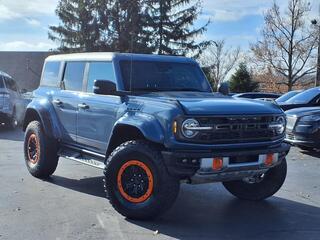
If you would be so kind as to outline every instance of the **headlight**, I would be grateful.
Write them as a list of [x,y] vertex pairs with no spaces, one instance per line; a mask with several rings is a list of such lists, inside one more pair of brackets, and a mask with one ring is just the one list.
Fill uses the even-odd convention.
[[301,118],[300,117],[300,121],[311,122],[320,121],[320,115],[308,115],[310,116],[305,116]]
[[279,133],[279,135],[284,133],[285,131],[286,125],[286,121],[285,117],[281,116],[280,116],[276,118],[276,121],[270,124],[269,123],[269,128],[271,128],[275,130],[278,135]]
[[199,132],[198,127],[199,129],[200,125],[198,121],[194,119],[188,119],[183,122],[181,127],[181,131],[184,137],[189,138],[194,138]]

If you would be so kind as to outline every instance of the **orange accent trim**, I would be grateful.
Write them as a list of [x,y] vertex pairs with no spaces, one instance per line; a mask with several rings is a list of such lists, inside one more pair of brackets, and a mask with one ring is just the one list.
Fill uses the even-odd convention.
[[273,164],[274,156],[274,154],[268,154],[265,161],[265,165],[270,166]]
[[[117,184],[121,195],[128,201],[134,203],[141,203],[147,200],[152,195],[154,186],[153,177],[153,175],[149,167],[145,164],[140,161],[136,160],[131,160],[127,162],[120,168],[120,169],[117,176]],[[139,198],[136,198],[132,197],[125,192],[123,188],[121,179],[122,177],[123,172],[130,166],[138,166],[142,168],[146,173],[148,177],[149,185],[149,187],[147,191],[144,195]]]
[[214,158],[213,160],[213,164],[212,166],[213,170],[217,171],[222,169],[223,167],[223,158]]
[[[31,134],[29,137],[28,142],[28,146],[27,144],[28,150],[27,148],[28,152],[28,158],[29,162],[33,163],[31,164],[35,164],[39,161],[40,157],[40,144],[37,138],[36,134]],[[34,158],[30,155],[29,146],[30,148],[31,141],[34,141],[36,145],[36,157]]]

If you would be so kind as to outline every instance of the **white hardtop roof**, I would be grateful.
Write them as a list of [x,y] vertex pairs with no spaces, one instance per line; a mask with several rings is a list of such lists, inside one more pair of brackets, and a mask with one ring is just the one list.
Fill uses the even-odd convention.
[[115,54],[116,53],[97,52],[95,53],[79,53],[65,54],[61,54],[49,56],[46,60],[47,61],[93,61],[91,60],[98,61],[111,61],[113,58]]
[[12,78],[10,75],[2,71],[0,71],[0,76],[3,76],[8,78]]
[[49,56],[46,60],[47,61],[111,61],[115,58],[129,59],[138,60],[161,60],[183,62],[194,62],[194,60],[185,57],[169,56],[150,54],[140,54],[124,53],[102,52],[91,52],[89,53],[79,53],[65,54],[61,54]]

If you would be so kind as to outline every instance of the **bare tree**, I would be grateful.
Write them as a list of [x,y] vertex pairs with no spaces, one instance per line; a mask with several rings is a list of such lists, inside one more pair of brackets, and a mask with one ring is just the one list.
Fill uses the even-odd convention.
[[271,9],[268,10],[265,15],[265,25],[262,31],[262,40],[250,46],[258,63],[262,63],[266,67],[270,67],[277,73],[283,76],[285,81],[281,83],[288,85],[288,91],[303,78],[307,75],[316,73],[316,65],[313,61],[317,41],[314,32],[312,32],[311,28],[306,27],[306,17],[310,10],[310,4],[302,0],[289,0],[288,7],[284,14],[281,12],[278,5],[274,3]]
[[209,79],[215,89],[219,83],[223,82],[228,74],[234,67],[238,60],[240,55],[240,49],[239,47],[235,49],[231,48],[226,48],[224,39],[219,41],[215,42],[210,46],[208,48],[203,54],[200,59],[200,62],[207,74]]

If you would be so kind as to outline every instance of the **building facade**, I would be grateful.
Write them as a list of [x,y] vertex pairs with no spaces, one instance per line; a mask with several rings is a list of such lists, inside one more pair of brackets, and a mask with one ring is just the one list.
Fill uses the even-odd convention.
[[39,85],[41,74],[42,69],[45,58],[54,53],[51,52],[18,52],[0,51],[0,71],[6,72],[14,78],[17,82],[21,90],[22,89],[26,89],[27,91],[31,91],[37,88]]

